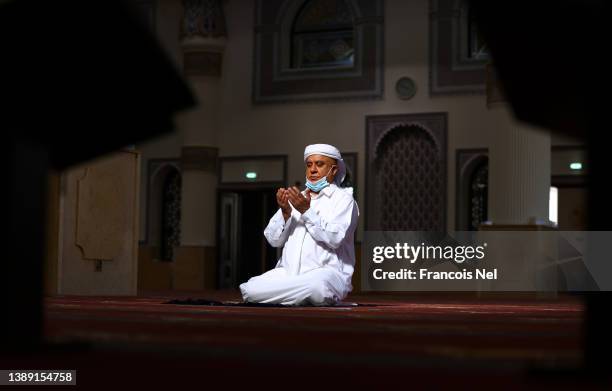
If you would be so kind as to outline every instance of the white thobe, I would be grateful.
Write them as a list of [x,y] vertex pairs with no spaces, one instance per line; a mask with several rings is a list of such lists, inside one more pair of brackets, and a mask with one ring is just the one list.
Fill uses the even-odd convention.
[[296,305],[304,304],[323,305],[333,304],[345,298],[352,289],[351,280],[355,266],[354,235],[359,213],[358,207],[352,195],[352,188],[340,188],[333,183],[317,194],[311,193],[310,208],[302,214],[292,206],[292,214],[285,222],[281,209],[276,212],[265,229],[264,234],[269,243],[274,247],[283,247],[282,255],[275,268],[255,277],[240,285],[240,289],[244,300],[250,302]]

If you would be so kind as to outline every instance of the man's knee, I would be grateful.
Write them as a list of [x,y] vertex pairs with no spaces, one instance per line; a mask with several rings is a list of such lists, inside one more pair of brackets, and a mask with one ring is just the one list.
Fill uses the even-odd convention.
[[335,300],[335,296],[325,280],[315,280],[310,282],[309,287],[309,295],[308,300],[314,305],[321,305],[332,304]]
[[240,283],[239,289],[240,287],[241,294],[244,301],[249,301],[250,295],[249,297],[248,288],[248,282],[246,282],[241,284]]

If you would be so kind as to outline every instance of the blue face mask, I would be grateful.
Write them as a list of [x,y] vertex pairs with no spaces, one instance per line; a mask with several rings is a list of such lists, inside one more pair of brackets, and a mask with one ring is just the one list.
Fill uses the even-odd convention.
[[312,191],[317,193],[324,189],[325,188],[331,184],[327,181],[327,175],[331,172],[332,166],[328,172],[328,174],[322,178],[319,180],[313,183],[308,180],[308,178],[306,178],[306,187],[307,187]]

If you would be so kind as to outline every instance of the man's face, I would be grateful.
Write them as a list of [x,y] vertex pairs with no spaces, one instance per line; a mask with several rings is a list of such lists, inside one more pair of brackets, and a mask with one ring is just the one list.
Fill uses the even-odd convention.
[[309,156],[306,161],[306,178],[311,182],[315,182],[327,175],[327,182],[332,183],[337,173],[337,160],[326,156],[314,154]]

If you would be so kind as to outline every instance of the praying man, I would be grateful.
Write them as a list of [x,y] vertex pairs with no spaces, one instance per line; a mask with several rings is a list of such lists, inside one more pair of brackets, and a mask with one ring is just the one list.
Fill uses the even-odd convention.
[[334,305],[343,300],[352,289],[351,280],[355,265],[354,236],[359,214],[358,207],[353,197],[353,187],[339,187],[346,177],[346,166],[338,149],[328,144],[315,144],[305,147],[304,158],[306,177],[306,189],[301,191],[296,187],[278,189],[276,197],[279,208],[263,232],[272,247],[283,247],[282,254],[275,268],[252,278],[239,286],[245,302],[291,305],[313,305],[317,306]]

